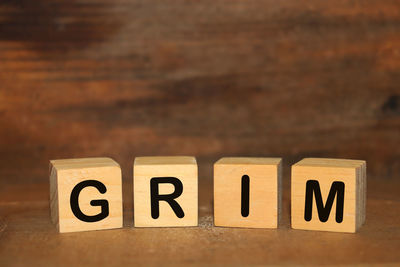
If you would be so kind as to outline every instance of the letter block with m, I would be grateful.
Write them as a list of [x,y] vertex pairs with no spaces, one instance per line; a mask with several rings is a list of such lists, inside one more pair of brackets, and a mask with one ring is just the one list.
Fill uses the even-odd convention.
[[348,232],[353,233],[357,231],[365,221],[366,193],[366,162],[359,160],[331,159],[315,158],[306,158],[292,166],[292,192],[291,199],[292,203],[291,212],[292,228],[297,229],[342,232]]
[[118,228],[121,228],[123,224],[122,205],[122,183],[120,166],[113,160],[109,158],[82,158],[76,159],[50,160],[50,194],[51,216],[52,220],[57,226],[59,233]]

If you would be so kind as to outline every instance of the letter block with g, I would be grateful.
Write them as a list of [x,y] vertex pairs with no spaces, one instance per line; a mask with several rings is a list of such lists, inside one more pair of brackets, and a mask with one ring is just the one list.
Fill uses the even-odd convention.
[[122,183],[120,166],[113,160],[109,158],[83,158],[79,159],[72,159],[54,160],[50,161],[50,200],[52,221],[57,225],[59,232],[71,232],[95,230],[118,228],[122,227],[123,222],[122,209]]
[[345,232],[356,232],[365,220],[366,192],[366,161],[356,160],[313,158],[306,158],[292,166],[292,203],[291,212],[292,228],[297,229],[326,231]]

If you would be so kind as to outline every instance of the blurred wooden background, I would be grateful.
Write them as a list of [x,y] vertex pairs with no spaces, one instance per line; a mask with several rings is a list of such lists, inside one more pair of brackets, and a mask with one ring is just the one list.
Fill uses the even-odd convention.
[[260,156],[282,156],[288,165],[306,156],[364,159],[368,161],[369,174],[378,178],[392,177],[400,171],[400,1],[392,1],[224,1],[50,0],[3,0],[0,4],[0,184],[11,184],[47,182],[48,159],[93,156],[112,156],[122,165],[127,179],[135,155],[193,155],[210,168],[214,161],[225,155]]
[[[1,0],[0,5],[0,240],[0,263],[62,265],[82,263],[81,254],[75,252],[77,244],[94,259],[83,261],[84,266],[115,262],[110,254],[121,256],[119,263],[158,262],[154,251],[162,251],[165,258],[175,260],[174,251],[168,248],[175,235],[182,237],[180,244],[188,263],[208,259],[214,263],[311,263],[366,263],[398,262],[399,223],[400,153],[400,0],[333,1],[301,0],[272,1],[212,0],[173,1],[167,0]],[[126,224],[131,226],[132,166],[134,157],[145,155],[192,155],[197,157],[200,168],[200,229],[186,230],[183,238],[179,229],[141,232],[133,228],[97,233],[88,233],[62,237],[56,233],[48,218],[48,163],[50,159],[97,156],[110,156],[121,164],[123,171]],[[306,156],[367,159],[370,180],[367,224],[359,235],[349,236],[290,231],[288,187],[290,164]],[[212,163],[223,156],[279,156],[285,159],[284,225],[282,229],[274,232],[212,229]],[[25,254],[27,237],[33,244]],[[102,238],[114,246],[102,245]],[[248,247],[235,247],[236,241]],[[143,234],[138,243],[136,238],[139,233]],[[328,256],[325,251],[336,251]]]

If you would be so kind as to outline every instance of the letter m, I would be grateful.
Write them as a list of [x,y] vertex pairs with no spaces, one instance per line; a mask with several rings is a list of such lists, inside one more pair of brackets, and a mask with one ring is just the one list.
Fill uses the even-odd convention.
[[344,201],[345,183],[336,181],[332,183],[327,200],[325,206],[322,199],[322,197],[319,182],[315,180],[309,180],[306,184],[305,208],[304,217],[305,221],[311,221],[312,217],[313,201],[313,192],[314,194],[320,222],[325,222],[328,220],[334,201],[336,195],[337,200],[336,205],[336,222],[340,224],[343,220]]

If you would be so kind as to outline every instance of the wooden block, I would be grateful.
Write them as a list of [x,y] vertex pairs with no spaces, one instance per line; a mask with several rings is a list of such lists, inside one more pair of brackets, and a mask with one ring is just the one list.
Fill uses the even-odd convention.
[[260,228],[278,228],[281,203],[281,158],[222,158],[214,164],[214,222],[215,226],[237,227]]
[[165,227],[194,226],[198,226],[198,169],[195,157],[174,157],[136,157],[134,164],[134,219],[136,227]]
[[356,232],[365,221],[366,199],[366,162],[359,160],[333,159],[317,158],[306,158],[292,166],[292,173],[291,214],[292,228],[297,229],[342,232],[347,232],[352,233]]
[[123,223],[122,202],[122,183],[120,166],[113,160],[109,158],[82,158],[78,159],[50,160],[50,196],[51,216],[52,220],[57,226],[59,233],[118,228],[122,227]]

